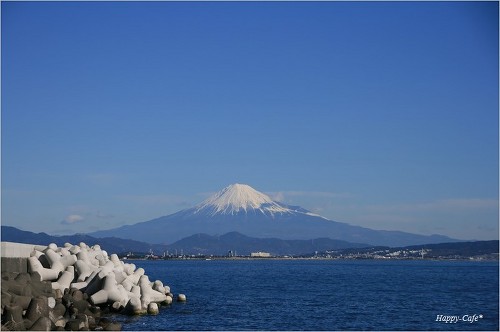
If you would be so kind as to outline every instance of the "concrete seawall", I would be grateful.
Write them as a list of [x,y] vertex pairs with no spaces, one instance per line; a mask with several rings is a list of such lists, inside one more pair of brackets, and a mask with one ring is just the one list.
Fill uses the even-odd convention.
[[1,242],[0,248],[1,264],[1,271],[7,272],[11,272],[26,273],[28,270],[28,259],[30,255],[35,249],[41,251],[45,250],[46,246],[9,242]]

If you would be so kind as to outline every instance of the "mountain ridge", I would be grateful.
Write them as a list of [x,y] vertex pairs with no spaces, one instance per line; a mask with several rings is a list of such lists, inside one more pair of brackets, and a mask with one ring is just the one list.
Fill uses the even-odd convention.
[[272,253],[276,255],[315,255],[315,252],[335,251],[337,254],[341,253],[347,257],[352,253],[363,254],[385,250],[392,252],[399,250],[411,250],[432,249],[431,253],[426,253],[426,258],[451,258],[484,255],[489,255],[498,260],[499,240],[458,242],[429,244],[401,247],[377,247],[360,244],[347,243],[343,241],[321,238],[310,240],[286,240],[267,238],[262,239],[249,237],[240,233],[234,232],[216,236],[204,234],[196,234],[169,245],[148,244],[136,241],[116,238],[106,238],[100,239],[81,234],[61,236],[54,236],[43,233],[35,233],[21,230],[11,226],[1,226],[2,241],[47,245],[53,242],[62,247],[65,242],[75,243],[84,242],[89,245],[98,244],[109,253],[126,254],[130,252],[141,255],[149,253],[151,249],[158,254],[168,251],[172,254],[174,251],[197,255],[227,255],[229,250],[240,255],[247,255],[251,252],[260,251]]
[[308,240],[284,240],[276,238],[256,238],[247,236],[238,232],[230,232],[222,235],[209,235],[200,233],[187,237],[176,242],[169,246],[170,249],[181,250],[185,253],[196,254],[208,254],[225,255],[230,250],[242,255],[248,255],[252,252],[262,251],[271,253],[273,255],[297,255],[311,253],[316,251],[331,250],[353,248],[364,248],[370,245],[359,243],[352,243],[340,240],[336,240],[325,238],[320,238]]
[[345,241],[328,239],[298,240],[285,240],[273,238],[253,238],[237,232],[232,232],[220,235],[196,234],[167,245],[149,243],[113,237],[103,238],[96,238],[83,234],[55,236],[44,233],[35,233],[18,229],[11,226],[1,226],[2,236],[1,241],[46,245],[54,243],[61,247],[67,242],[74,244],[84,242],[89,245],[98,244],[110,253],[125,253],[130,252],[147,253],[151,250],[158,252],[181,250],[186,254],[223,255],[227,254],[228,250],[232,250],[244,255],[248,255],[253,251],[267,251],[276,255],[299,254],[323,250],[354,248],[360,248],[368,246],[367,244],[351,243]]

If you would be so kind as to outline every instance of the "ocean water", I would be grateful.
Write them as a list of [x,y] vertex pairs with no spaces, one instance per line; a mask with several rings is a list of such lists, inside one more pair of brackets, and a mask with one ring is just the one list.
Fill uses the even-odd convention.
[[174,303],[168,307],[162,307],[158,316],[126,317],[116,317],[123,325],[123,330],[298,330],[499,330],[499,262],[432,261],[387,261],[373,260],[367,261],[311,260],[264,260],[225,260],[133,261],[137,266],[143,267],[152,281],[158,279],[169,285],[174,294],[186,293],[187,303]]

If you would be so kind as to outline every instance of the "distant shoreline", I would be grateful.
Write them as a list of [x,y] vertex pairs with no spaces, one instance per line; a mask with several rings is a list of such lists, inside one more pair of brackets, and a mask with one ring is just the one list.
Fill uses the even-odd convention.
[[310,258],[306,257],[265,257],[267,258],[259,257],[213,257],[209,258],[191,257],[172,257],[174,258],[159,259],[137,258],[121,258],[122,260],[139,261],[187,261],[191,260],[204,261],[229,261],[233,260],[237,261],[246,260],[272,261],[281,260],[301,260],[308,261],[306,260],[325,261],[378,261],[382,262],[391,261],[453,261],[476,262],[500,262],[500,259],[485,259],[463,258],[392,258],[388,259],[374,258],[336,258],[314,257]]

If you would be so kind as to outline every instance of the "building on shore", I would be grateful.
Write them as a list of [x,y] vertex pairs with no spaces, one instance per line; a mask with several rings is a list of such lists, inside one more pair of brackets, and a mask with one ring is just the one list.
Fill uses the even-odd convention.
[[258,251],[260,252],[253,252],[251,253],[251,257],[258,257],[262,258],[267,257],[265,258],[271,257],[271,254],[267,252],[262,252]]

